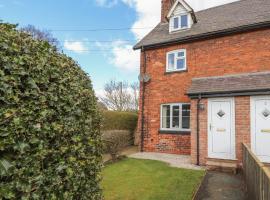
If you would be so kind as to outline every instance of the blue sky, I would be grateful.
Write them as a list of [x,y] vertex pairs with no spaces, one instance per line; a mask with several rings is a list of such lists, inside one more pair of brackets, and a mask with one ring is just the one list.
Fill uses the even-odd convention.
[[[102,94],[104,84],[111,79],[115,79],[121,81],[127,81],[132,82],[137,81],[139,70],[139,52],[132,51],[132,46],[158,23],[160,18],[160,4],[161,0],[0,0],[0,19],[6,22],[17,24],[20,26],[33,25],[42,30],[43,29],[51,30],[54,37],[58,39],[63,47],[64,52],[78,62],[81,66],[90,76],[97,94]],[[225,3],[228,3],[235,0],[200,0],[186,0],[195,10],[199,10]],[[101,31],[100,29],[117,29],[127,28],[123,30],[114,31],[110,30],[105,30]],[[99,31],[91,31],[94,29]]]

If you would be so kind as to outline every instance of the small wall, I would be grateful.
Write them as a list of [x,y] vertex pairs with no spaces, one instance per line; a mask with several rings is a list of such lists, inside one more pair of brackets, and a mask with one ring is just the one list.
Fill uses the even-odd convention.
[[190,140],[190,135],[180,135],[174,134],[176,135],[170,134],[160,134],[157,130],[155,133],[151,132],[151,137],[143,137],[145,138],[144,143],[144,151],[149,152],[153,152],[166,153],[173,154],[190,155],[190,145],[191,147]]

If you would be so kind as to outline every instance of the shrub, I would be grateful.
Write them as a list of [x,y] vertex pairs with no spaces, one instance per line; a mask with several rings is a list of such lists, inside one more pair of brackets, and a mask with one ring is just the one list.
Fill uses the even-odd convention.
[[138,114],[133,112],[127,112],[109,111],[105,111],[102,113],[103,119],[103,124],[102,129],[105,130],[128,130],[132,132],[136,129],[138,118]]
[[17,31],[14,25],[0,23],[0,138],[0,199],[101,199],[99,184],[100,177],[102,146],[100,131],[100,116],[97,110],[96,99],[92,87],[90,79],[71,58],[57,52],[55,48],[49,45],[48,42],[35,40],[28,35]]
[[112,158],[113,161],[117,160],[117,158],[121,149],[132,144],[133,138],[130,132],[129,131],[121,130],[115,130],[113,131],[106,131],[102,133],[102,139],[105,145],[105,152],[110,154]]

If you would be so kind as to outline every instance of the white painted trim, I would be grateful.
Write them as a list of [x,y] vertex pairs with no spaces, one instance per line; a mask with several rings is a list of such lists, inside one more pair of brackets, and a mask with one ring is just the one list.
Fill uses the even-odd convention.
[[256,141],[255,143],[256,139],[255,122],[255,110],[254,103],[255,105],[255,100],[258,99],[258,96],[254,96],[250,97],[250,122],[251,134],[250,132],[251,136],[251,149],[256,155]]
[[189,12],[193,12],[193,11],[192,7],[183,0],[179,0],[175,1],[175,2],[169,12],[167,16],[168,20],[170,18],[174,11],[176,7],[179,3],[187,10],[187,14]]
[[[175,50],[168,52],[167,51],[166,58],[166,72],[172,72],[183,71],[187,70],[187,53],[186,49],[178,49],[180,50]],[[184,52],[185,64],[184,68],[182,69],[177,69],[177,58],[176,54],[181,52]],[[171,70],[169,68],[169,55],[171,54],[174,53],[175,55],[175,61],[174,59],[175,65],[173,70]]]
[[[192,17],[191,17],[190,13],[182,13],[182,14],[175,16],[171,17],[169,20],[169,32],[172,33],[173,33],[186,30],[191,28],[192,21]],[[181,27],[181,16],[185,16],[183,15],[187,15],[187,27]],[[178,18],[180,26],[178,28],[174,28],[174,18]]]
[[[191,105],[190,103],[165,103],[160,105],[160,130],[165,131],[191,131],[191,129],[187,129],[179,128],[180,129],[172,128],[163,128],[162,125],[163,120],[162,116],[163,118],[162,107],[167,105],[170,106],[170,119],[172,119],[172,107],[174,106],[178,106],[180,107],[179,126],[183,127],[182,126],[182,106],[184,105],[188,105],[192,106]],[[172,120],[170,120],[170,127],[172,127]]]
[[[208,126],[207,131],[208,129],[208,136],[207,134],[208,140],[208,156],[209,158],[224,159],[235,160],[236,158],[236,143],[235,118],[235,101],[234,97],[232,98],[209,98],[208,101],[208,120],[207,124]],[[212,154],[211,149],[212,142],[211,137],[212,132],[210,128],[210,127],[212,120],[211,120],[212,118],[211,113],[212,115],[212,110],[211,103],[217,101],[225,102],[230,101],[231,103],[231,126],[232,124],[231,131],[232,136],[231,141],[231,154],[224,157],[217,156]]]

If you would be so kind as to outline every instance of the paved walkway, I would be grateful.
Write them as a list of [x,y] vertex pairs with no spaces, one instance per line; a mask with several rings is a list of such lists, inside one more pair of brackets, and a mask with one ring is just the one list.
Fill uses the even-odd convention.
[[195,199],[196,200],[245,200],[247,199],[245,189],[245,184],[243,178],[240,174],[236,175],[229,174],[217,172],[207,172],[207,173],[203,182],[200,189],[199,190]]
[[154,153],[150,153],[144,152],[142,153],[137,153],[129,155],[129,157],[133,158],[142,159],[154,160],[161,161],[168,163],[170,166],[180,168],[192,169],[197,170],[201,170],[205,168],[194,165],[191,164],[191,160],[190,156],[176,155],[172,154]]

